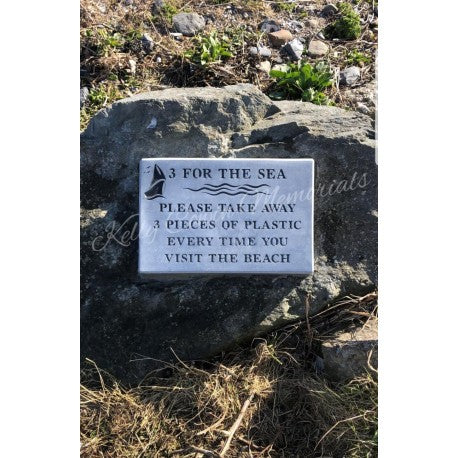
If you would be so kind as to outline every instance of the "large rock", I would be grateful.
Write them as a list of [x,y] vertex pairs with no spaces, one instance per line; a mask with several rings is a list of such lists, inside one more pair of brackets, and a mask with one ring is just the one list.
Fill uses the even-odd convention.
[[[304,316],[307,302],[313,315],[331,301],[348,294],[364,294],[374,289],[377,281],[377,168],[375,163],[374,132],[371,119],[363,114],[298,102],[273,102],[252,85],[239,85],[220,88],[169,89],[139,95],[117,102],[94,117],[81,137],[82,263],[82,291],[81,356],[92,358],[102,367],[127,380],[136,380],[158,364],[156,360],[174,359],[171,349],[182,359],[204,358]],[[314,158],[316,163],[315,210],[315,273],[311,276],[256,276],[211,278],[203,277],[171,283],[143,281],[137,275],[138,162],[142,157],[173,157]]]

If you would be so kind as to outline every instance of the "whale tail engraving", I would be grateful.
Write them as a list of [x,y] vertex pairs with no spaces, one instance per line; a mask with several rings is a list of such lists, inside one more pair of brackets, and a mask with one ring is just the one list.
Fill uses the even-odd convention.
[[163,193],[165,184],[165,176],[163,172],[156,163],[154,170],[153,177],[151,182],[150,187],[144,194],[145,198],[149,200],[152,200],[160,197],[164,197]]

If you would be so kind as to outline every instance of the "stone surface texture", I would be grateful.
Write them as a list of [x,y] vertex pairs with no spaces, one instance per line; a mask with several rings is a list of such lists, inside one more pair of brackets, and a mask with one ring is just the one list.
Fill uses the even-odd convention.
[[194,35],[205,27],[205,19],[197,13],[179,13],[174,15],[172,20],[174,29],[178,32],[186,36],[192,36]]
[[[223,88],[175,88],[141,94],[117,102],[97,114],[81,136],[81,247],[82,300],[81,325],[81,356],[95,360],[99,366],[128,381],[137,381],[158,364],[157,360],[174,360],[172,350],[183,359],[205,358],[276,328],[304,317],[306,301],[310,304],[310,314],[316,313],[330,302],[349,294],[364,294],[373,290],[377,283],[377,172],[373,121],[362,113],[292,101],[273,102],[252,85],[242,84]],[[149,157],[313,158],[315,162],[315,273],[310,276],[199,277],[172,283],[142,281],[137,274],[138,250],[138,168],[140,159]]]
[[276,32],[280,30],[281,28],[279,24],[274,20],[272,20],[266,19],[260,23],[259,28],[262,32],[267,33]]
[[329,48],[327,44],[321,41],[317,40],[312,40],[309,44],[307,51],[308,55],[312,57],[320,57],[325,55],[329,52]]
[[304,47],[303,43],[298,39],[296,37],[295,39],[286,44],[282,49],[283,51],[289,55],[292,59],[293,60],[297,61],[301,59],[303,53]]
[[346,68],[340,72],[340,83],[344,85],[351,86],[357,83],[360,78],[360,68],[356,66],[353,66]]
[[324,367],[324,371],[330,379],[337,381],[345,381],[368,373],[375,377],[378,366],[378,326],[377,319],[370,319],[363,327],[351,332],[342,333],[332,340],[327,341],[322,344],[322,350]]
[[276,47],[280,47],[284,45],[293,39],[293,35],[289,31],[285,29],[281,29],[281,30],[267,34],[270,42],[272,46]]

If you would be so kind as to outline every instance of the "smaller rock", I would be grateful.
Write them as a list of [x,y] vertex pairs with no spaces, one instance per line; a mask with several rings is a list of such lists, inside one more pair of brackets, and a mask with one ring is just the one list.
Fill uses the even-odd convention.
[[287,23],[288,27],[295,32],[299,32],[304,28],[304,24],[301,22],[296,20],[292,20]]
[[293,38],[292,34],[288,30],[282,29],[281,30],[274,32],[268,34],[269,39],[273,47],[280,47],[291,41]]
[[258,55],[262,57],[270,57],[271,55],[271,51],[269,48],[261,46],[259,47],[257,47],[253,46],[249,48],[249,53],[252,55]]
[[303,43],[297,38],[291,41],[282,48],[286,53],[290,55],[293,60],[300,60],[302,56],[304,48],[304,47]]
[[158,63],[161,63],[162,61],[162,59],[159,55],[156,59],[157,64]]
[[284,62],[281,56],[276,56],[272,59],[274,60],[272,61],[278,64],[282,64]]
[[364,104],[360,102],[358,102],[357,105],[357,110],[362,113],[368,115],[372,114],[371,113],[371,110]]
[[338,8],[333,4],[328,4],[324,6],[321,12],[322,16],[326,17],[330,17],[333,16],[338,13]]
[[136,61],[132,59],[129,59],[128,64],[129,62],[129,68],[128,72],[132,75],[135,75],[136,73]]
[[378,365],[378,344],[377,319],[370,319],[364,326],[353,332],[344,333],[339,335],[335,338],[327,341],[322,344],[322,351],[324,363],[324,371],[330,379],[337,381],[345,381],[354,377],[363,375],[368,372],[375,376]]
[[269,73],[271,69],[271,63],[268,61],[263,61],[256,67],[258,68],[262,71],[268,74],[270,74]]
[[258,48],[254,46],[253,46],[249,48],[249,54],[253,55],[257,55],[258,53]]
[[340,76],[339,78],[342,85],[352,86],[353,85],[360,79],[360,68],[356,66],[352,66],[347,68],[340,72]]
[[261,57],[270,57],[272,53],[272,52],[268,47],[264,47],[262,46],[258,48],[258,52]]
[[320,31],[317,35],[317,37],[323,40],[325,39],[325,37],[323,33],[321,32]]
[[146,33],[144,33],[141,39],[141,41],[143,48],[146,53],[150,53],[153,51],[154,47],[154,42],[150,35]]
[[329,52],[329,48],[327,44],[321,41],[316,40],[312,40],[309,44],[307,52],[309,56],[314,57],[320,57],[325,55]]
[[242,16],[244,19],[248,19],[250,16],[247,12],[243,12]]
[[173,26],[176,31],[186,36],[193,36],[205,27],[205,19],[197,13],[179,13],[174,15],[172,19]]
[[263,21],[259,24],[259,28],[262,32],[267,33],[276,32],[280,30],[281,28],[279,24],[276,21],[267,19]]
[[87,99],[89,95],[89,89],[86,87],[84,87],[80,89],[80,107],[83,106],[83,105]]
[[153,4],[152,5],[152,12],[155,13],[159,13],[166,5],[166,1],[164,0],[154,0]]
[[183,36],[183,34],[181,33],[175,32],[171,32],[170,35],[177,40],[181,40]]
[[281,72],[286,72],[290,69],[289,68],[287,64],[282,64],[278,65],[274,65],[272,68],[272,70],[283,71]]

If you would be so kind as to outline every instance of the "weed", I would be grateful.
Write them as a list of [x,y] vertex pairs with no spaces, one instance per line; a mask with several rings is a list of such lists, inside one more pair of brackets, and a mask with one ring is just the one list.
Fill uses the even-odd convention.
[[275,91],[270,94],[271,98],[276,100],[287,99],[298,99],[320,105],[327,105],[329,102],[323,91],[328,87],[332,85],[332,74],[327,63],[320,62],[313,66],[310,63],[300,62],[296,63],[285,64],[285,71],[277,70],[271,70],[270,75],[276,79],[276,84]]
[[203,65],[213,62],[218,62],[225,58],[233,57],[231,50],[231,43],[227,35],[223,34],[219,36],[217,31],[213,31],[206,35],[199,35],[194,39],[195,47],[185,53],[185,57],[196,63]]
[[359,65],[368,64],[372,61],[369,55],[365,53],[363,53],[357,50],[351,50],[347,55],[346,60],[347,64],[352,65]]
[[141,29],[130,29],[125,35],[125,40],[128,42],[130,42],[138,40],[143,36],[143,31],[142,33]]
[[170,26],[172,24],[172,20],[174,15],[178,13],[178,10],[176,6],[171,2],[167,2],[162,5],[162,6],[160,10],[159,16],[153,16],[153,21],[154,21],[161,18],[167,22]]
[[114,80],[118,81],[116,75],[111,75],[110,82],[103,84],[99,84],[97,87],[90,89],[86,102],[80,113],[80,129],[84,128],[87,124],[92,116],[94,116],[100,109],[113,102],[123,97],[122,93],[119,89],[114,81]]
[[294,1],[283,1],[275,3],[276,9],[278,9],[280,11],[291,13],[295,10],[297,5],[296,4]]
[[98,28],[94,29],[87,29],[85,32],[86,37],[90,39],[90,44],[95,47],[95,54],[100,57],[105,57],[109,56],[112,51],[116,51],[121,49],[124,44],[124,39],[120,33],[116,32],[112,33],[103,28]]
[[325,34],[327,38],[335,38],[349,40],[357,39],[361,34],[360,18],[357,12],[355,12],[351,5],[345,1],[338,4],[339,14],[339,18],[334,22],[326,27]]

